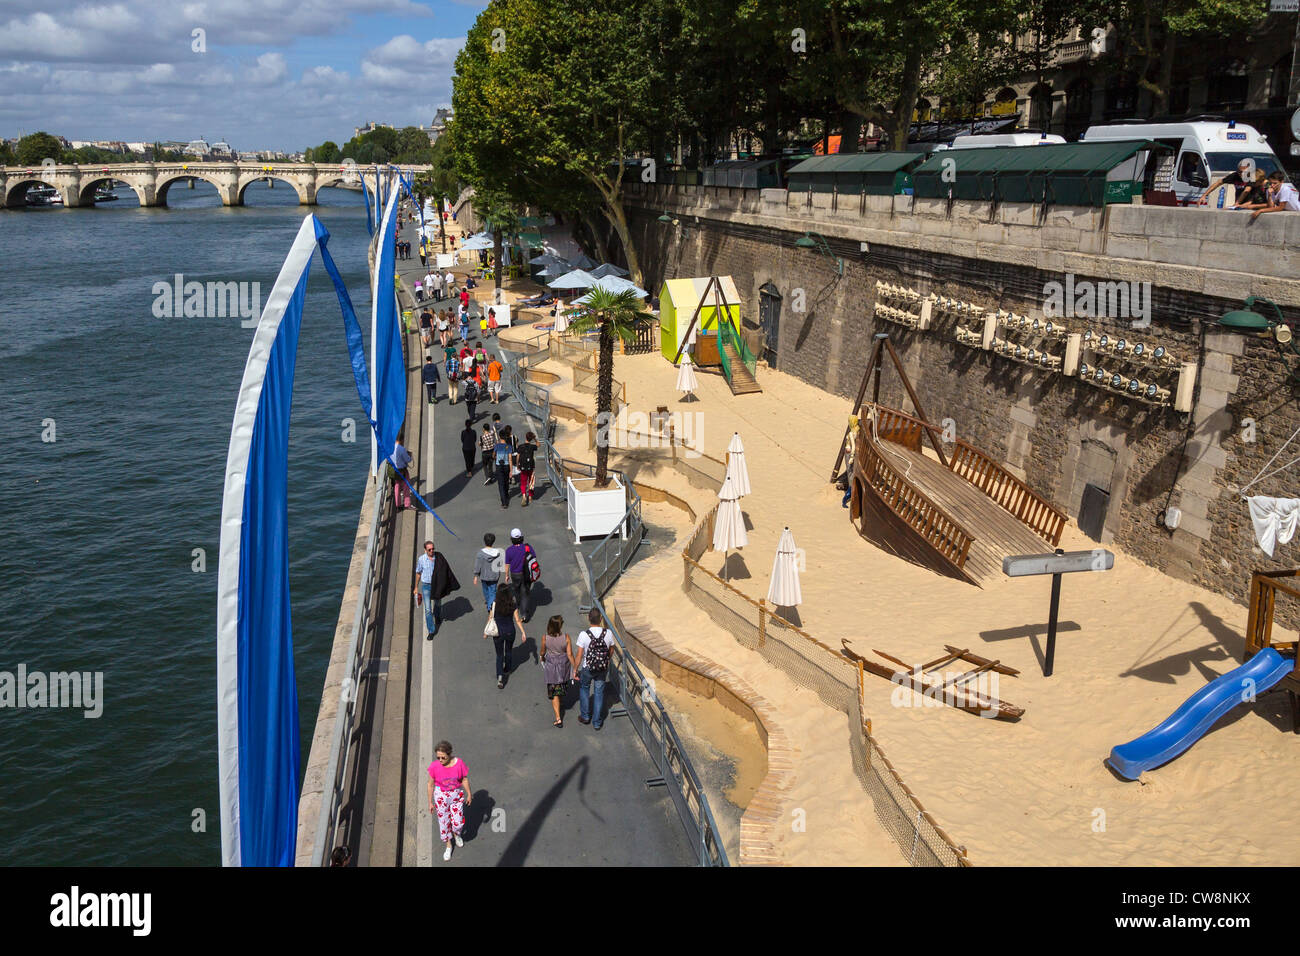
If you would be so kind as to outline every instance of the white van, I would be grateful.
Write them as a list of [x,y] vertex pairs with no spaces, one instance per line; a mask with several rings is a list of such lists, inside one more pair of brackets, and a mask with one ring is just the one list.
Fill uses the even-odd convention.
[[1120,167],[1135,179],[1142,178],[1144,189],[1174,192],[1179,201],[1196,201],[1212,183],[1234,172],[1241,160],[1248,159],[1267,174],[1283,167],[1263,135],[1249,125],[1223,120],[1191,120],[1169,123],[1129,122],[1089,127],[1081,138],[1083,142],[1153,139],[1171,147],[1172,153],[1141,151]]
[[1003,134],[964,134],[956,136],[950,146],[941,148],[959,149],[972,148],[1060,144],[1067,142],[1061,135],[1036,132],[1022,132]]

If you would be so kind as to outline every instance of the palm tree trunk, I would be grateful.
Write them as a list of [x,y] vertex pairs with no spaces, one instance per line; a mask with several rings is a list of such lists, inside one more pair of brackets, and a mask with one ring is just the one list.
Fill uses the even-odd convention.
[[613,425],[612,394],[614,351],[614,337],[608,320],[602,322],[600,327],[597,402],[597,420],[605,426],[598,430],[596,475],[594,487],[603,488],[609,484],[608,467],[609,445],[609,432]]
[[443,211],[444,197],[439,196],[437,200],[438,204],[437,215],[440,232],[442,251],[444,255],[447,251],[447,242],[445,228],[445,221],[443,217]]
[[503,246],[503,235],[501,227],[498,227],[493,229],[494,251],[495,258],[494,277],[495,289],[500,290],[502,286],[502,267],[501,269]]

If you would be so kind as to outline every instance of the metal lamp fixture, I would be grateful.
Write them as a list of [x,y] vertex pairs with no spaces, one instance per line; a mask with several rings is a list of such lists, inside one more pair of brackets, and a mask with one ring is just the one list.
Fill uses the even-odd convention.
[[837,275],[843,276],[843,260],[832,252],[827,239],[819,233],[806,231],[802,237],[795,241],[794,245],[798,248],[821,251],[836,264]]
[[[1286,345],[1292,338],[1291,329],[1285,324],[1279,307],[1271,301],[1258,296],[1250,296],[1244,301],[1242,309],[1231,311],[1222,316],[1217,322],[1222,326],[1246,332],[1264,332],[1272,330],[1278,342]],[[1276,321],[1252,309],[1258,302],[1271,307],[1276,315]]]
[[665,211],[659,218],[658,216],[658,221],[665,224],[670,224],[674,221],[672,217]]

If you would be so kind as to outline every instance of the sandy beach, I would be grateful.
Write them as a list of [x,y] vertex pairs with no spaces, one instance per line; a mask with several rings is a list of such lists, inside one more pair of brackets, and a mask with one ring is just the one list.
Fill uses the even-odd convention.
[[[924,706],[883,679],[868,675],[867,701],[875,735],[904,780],[978,864],[1193,865],[1290,865],[1300,860],[1300,835],[1287,833],[1263,814],[1242,811],[1283,801],[1300,785],[1300,738],[1291,733],[1287,696],[1275,693],[1233,710],[1183,756],[1131,783],[1120,780],[1102,764],[1111,748],[1148,731],[1195,691],[1241,662],[1247,607],[1195,586],[1168,578],[1118,551],[1112,572],[1073,574],[1064,581],[1054,677],[1041,676],[1051,578],[997,579],[980,588],[915,567],[874,547],[857,534],[828,479],[850,404],[780,372],[759,367],[763,394],[733,397],[721,376],[701,371],[699,401],[687,405],[674,390],[675,371],[660,354],[616,357],[615,377],[626,384],[630,410],[648,412],[660,405],[698,415],[696,431],[703,451],[721,459],[734,430],[742,435],[753,491],[741,504],[750,523],[749,546],[731,560],[732,583],[753,599],[765,598],[778,537],[786,525],[805,552],[802,627],[829,645],[845,637],[863,654],[876,647],[909,662],[937,658],[949,643],[1017,668],[1020,676],[999,678],[998,696],[1027,710],[1018,723],[985,720],[944,706]],[[717,627],[681,593],[680,545],[637,565],[620,587],[652,587],[663,596],[648,615],[669,639],[734,670],[775,701],[797,727],[800,745],[816,740],[823,751],[802,753],[800,777],[828,825],[781,839],[787,863],[901,862],[872,844],[868,798],[848,765],[848,721]],[[702,515],[716,500],[667,466],[625,462],[633,478],[678,494]],[[585,432],[562,423],[561,451],[583,460],[594,460]],[[552,389],[555,400],[594,410],[594,396],[573,390],[565,378]],[[1069,550],[1096,546],[1071,524],[1060,545]],[[701,563],[719,572],[723,556],[709,551]],[[542,366],[564,376],[563,362]]]

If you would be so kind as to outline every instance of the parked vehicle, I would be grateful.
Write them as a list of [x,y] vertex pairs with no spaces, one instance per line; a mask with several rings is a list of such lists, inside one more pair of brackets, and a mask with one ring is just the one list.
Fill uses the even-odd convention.
[[1067,142],[1062,136],[1043,132],[1014,132],[1016,133],[959,135],[954,138],[950,146],[935,146],[936,151],[943,149],[957,149],[1058,144]]
[[1081,139],[1086,142],[1149,139],[1171,146],[1173,153],[1140,152],[1131,160],[1134,179],[1142,178],[1144,189],[1159,192],[1174,192],[1179,202],[1195,202],[1213,182],[1235,171],[1241,160],[1248,159],[1267,174],[1283,167],[1264,136],[1251,126],[1234,121],[1206,117],[1177,122],[1128,121],[1088,128]]

